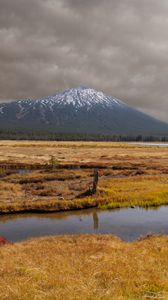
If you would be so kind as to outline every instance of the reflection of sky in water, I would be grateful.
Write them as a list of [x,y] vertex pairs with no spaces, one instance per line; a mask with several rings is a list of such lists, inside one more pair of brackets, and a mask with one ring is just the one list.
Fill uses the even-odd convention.
[[94,234],[92,233],[101,234],[111,234],[116,235],[126,240],[130,241],[134,240],[143,235],[151,233],[159,234],[158,233],[168,234],[168,207],[164,206],[156,210],[156,209],[145,210],[139,208],[131,209],[127,209],[104,211],[93,209],[86,210],[84,211],[55,213],[47,214],[28,214],[24,215],[2,216],[0,218],[0,236],[4,236],[11,241],[18,241],[29,238],[39,236],[69,234],[83,234],[87,233]]

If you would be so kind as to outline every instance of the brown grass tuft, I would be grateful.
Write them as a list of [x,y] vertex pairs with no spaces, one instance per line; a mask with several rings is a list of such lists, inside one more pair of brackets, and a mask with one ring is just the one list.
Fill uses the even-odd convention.
[[33,239],[29,241],[11,246],[5,246],[0,248],[0,299],[20,299],[24,300],[33,299],[66,299],[70,300],[74,299],[111,300],[119,300],[168,299],[168,237],[152,237],[129,244],[111,236],[86,236],[78,236],[50,237],[37,239]]

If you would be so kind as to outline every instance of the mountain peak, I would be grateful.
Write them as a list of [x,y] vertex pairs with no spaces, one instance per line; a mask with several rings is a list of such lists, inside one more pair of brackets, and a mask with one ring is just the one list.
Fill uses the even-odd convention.
[[36,100],[26,99],[4,104],[0,104],[0,128],[14,128],[12,127],[35,130],[48,130],[61,133],[76,133],[93,134],[114,135],[112,134],[129,135],[145,134],[152,135],[168,135],[168,125],[140,112],[114,97],[105,95],[102,91],[96,91],[95,89],[84,86],[80,86],[78,87],[59,92],[51,96],[41,98]]
[[85,109],[89,110],[96,106],[101,105],[103,106],[101,107],[109,107],[113,108],[115,106],[123,106],[127,105],[125,104],[121,101],[115,98],[110,96],[106,96],[103,92],[99,91],[96,91],[95,89],[84,86],[78,86],[80,87],[68,89],[62,92],[60,92],[54,95],[43,98],[42,99],[36,101],[41,101],[41,103],[48,102],[53,103],[55,102],[63,106],[74,106],[74,107],[76,111],[82,108],[87,108]]

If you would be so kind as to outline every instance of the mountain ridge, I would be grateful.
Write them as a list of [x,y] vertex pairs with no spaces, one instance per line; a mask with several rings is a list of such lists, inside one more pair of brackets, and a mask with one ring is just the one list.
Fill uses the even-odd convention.
[[0,128],[5,129],[16,129],[21,128],[27,130],[48,130],[61,133],[77,133],[88,134],[119,135],[164,135],[168,136],[168,123],[160,121],[128,105],[122,101],[112,96],[107,96],[102,92],[82,86],[79,87],[65,90],[65,91],[56,93],[56,94],[38,99],[27,99],[17,100],[13,102],[0,104]]

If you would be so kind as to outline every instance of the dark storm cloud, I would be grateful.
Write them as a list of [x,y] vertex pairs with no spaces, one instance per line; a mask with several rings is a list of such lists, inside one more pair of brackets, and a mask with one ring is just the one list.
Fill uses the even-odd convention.
[[65,0],[0,0],[0,101],[11,99],[30,97],[36,98],[54,93],[58,90],[77,86],[81,84],[101,90],[108,94],[113,95],[142,110],[168,122],[168,86],[167,82],[168,74],[168,1],[164,0]]

